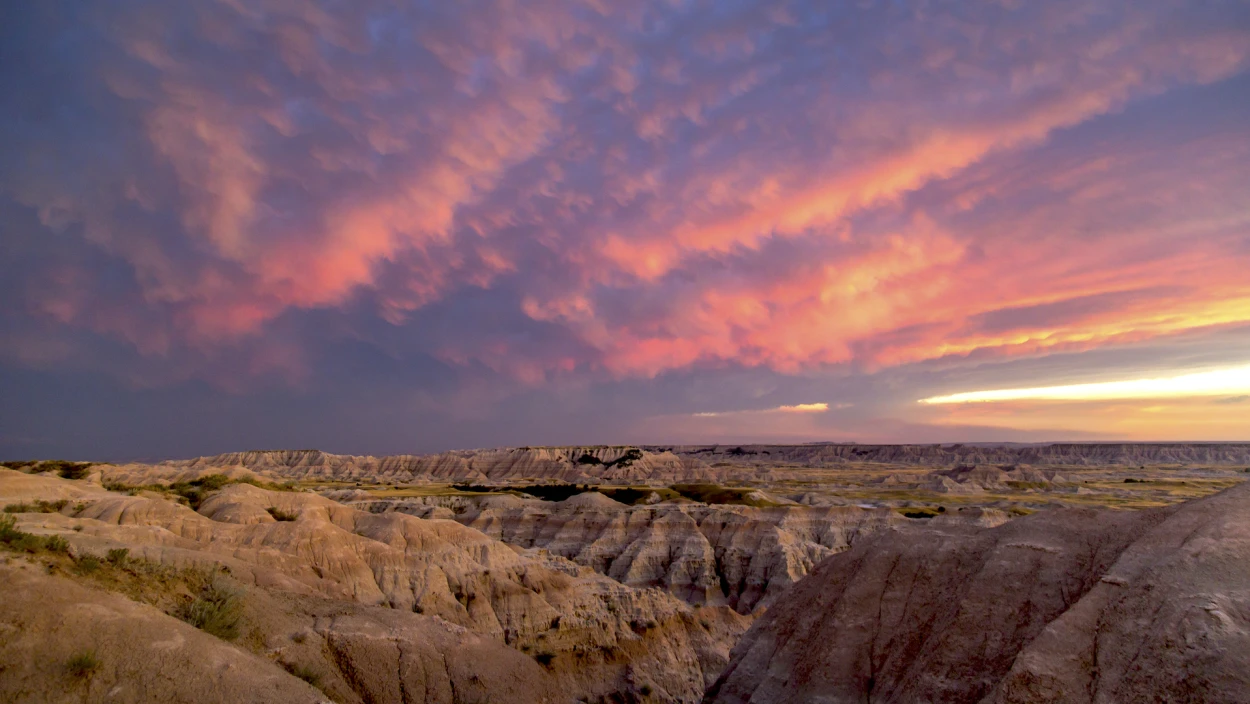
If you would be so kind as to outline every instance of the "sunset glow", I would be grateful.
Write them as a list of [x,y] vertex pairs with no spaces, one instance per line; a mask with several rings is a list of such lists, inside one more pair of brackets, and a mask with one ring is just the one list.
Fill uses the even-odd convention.
[[[8,19],[0,117],[0,216],[2,453],[19,457],[150,446],[178,455],[281,443],[375,453],[556,442],[672,442],[758,431],[757,438],[997,439],[1118,438],[1129,432],[1112,418],[1009,415],[1005,401],[1136,399],[1244,393],[1250,336],[1250,30],[1239,2],[1063,0],[1041,3],[806,2],[398,3],[369,0],[326,7],[287,2],[77,3],[19,3]],[[1228,436],[1243,432],[1223,415],[1203,410],[1191,434]],[[1000,415],[958,407],[993,400]]]
[[964,392],[921,399],[922,404],[946,404],[1028,400],[1100,400],[1219,396],[1250,393],[1250,366],[1232,368],[1167,377],[1046,387]]

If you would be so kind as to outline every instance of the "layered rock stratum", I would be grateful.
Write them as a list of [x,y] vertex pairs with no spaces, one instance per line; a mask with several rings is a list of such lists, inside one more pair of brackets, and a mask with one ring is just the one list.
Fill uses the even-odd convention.
[[[537,548],[587,567],[627,585],[641,588],[658,587],[694,605],[727,605],[746,615],[802,578],[817,563],[865,536],[913,522],[892,510],[842,507],[704,505],[696,503],[626,506],[592,490],[561,502],[494,497],[464,500],[462,511],[444,515],[505,543],[522,548]],[[362,504],[377,510],[398,510],[438,516],[425,505],[438,499],[421,502],[393,502],[366,500]]]
[[826,560],[775,604],[735,646],[730,665],[707,694],[706,702],[1022,702],[1246,702],[1250,694],[1250,485],[1242,484],[1210,497],[1175,506],[1137,512],[1056,508],[985,530],[937,523],[911,534],[882,533]]
[[873,463],[934,467],[965,465],[1119,466],[1169,465],[1250,466],[1250,443],[1063,443],[1028,445],[870,445],[817,443],[800,445],[602,446],[531,447],[452,451],[428,455],[341,455],[312,450],[286,450],[239,452],[158,463],[167,470],[240,467],[289,479],[475,482],[492,483],[540,479],[577,483],[634,484],[769,479],[771,468],[784,466],[837,467],[855,463]]

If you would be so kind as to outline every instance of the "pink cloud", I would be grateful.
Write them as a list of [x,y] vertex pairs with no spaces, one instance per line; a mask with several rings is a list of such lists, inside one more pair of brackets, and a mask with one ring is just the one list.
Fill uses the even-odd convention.
[[[1019,356],[1082,349],[1250,320],[1243,200],[1248,152],[1244,127],[1152,150],[1111,140],[1091,141],[1093,153],[1061,153],[1053,147],[1077,130],[1156,96],[1240,74],[1250,62],[1250,34],[1176,2],[1110,3],[1097,12],[1085,1],[953,9],[928,15],[885,8],[841,8],[848,16],[828,22],[801,7],[747,7],[710,14],[642,4],[487,3],[472,13],[451,5],[418,10],[365,1],[333,12],[304,4],[269,0],[259,3],[218,2],[182,10],[150,2],[114,16],[102,9],[92,29],[107,49],[82,71],[105,92],[81,99],[112,131],[82,141],[89,153],[41,143],[15,157],[24,178],[3,180],[3,196],[38,212],[44,227],[90,250],[47,268],[60,286],[24,288],[25,311],[122,340],[146,356],[181,355],[210,371],[235,348],[257,355],[240,373],[306,375],[308,362],[297,344],[270,336],[286,315],[323,310],[368,311],[393,326],[407,326],[420,312],[474,290],[497,293],[491,303],[558,340],[474,320],[454,321],[422,349],[452,365],[481,367],[536,385],[584,370],[615,377],[648,376],[701,366],[762,366],[788,374],[832,364],[875,368],[959,355]],[[104,257],[126,287],[92,274],[91,256]]]

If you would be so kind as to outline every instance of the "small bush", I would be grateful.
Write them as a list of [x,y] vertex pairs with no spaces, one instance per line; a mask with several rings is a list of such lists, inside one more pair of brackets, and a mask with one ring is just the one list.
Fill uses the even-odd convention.
[[52,461],[41,464],[39,469],[45,471],[50,469],[59,473],[62,478],[73,480],[81,480],[88,476],[91,463],[83,463],[59,461]]
[[545,652],[540,652],[533,655],[534,659],[541,665],[548,668],[554,660],[555,656],[553,653]]
[[69,544],[62,536],[50,536],[44,539],[44,548],[51,552],[64,554],[68,554],[69,550]]
[[178,611],[177,615],[186,622],[210,634],[225,640],[233,640],[238,637],[242,618],[242,599],[239,593],[219,579],[213,579],[194,600]]
[[649,697],[653,692],[653,688],[649,685],[643,685],[639,691],[641,695],[645,697]]
[[276,507],[269,507],[265,510],[277,521],[283,522],[290,521],[295,521],[298,516],[294,513],[284,511]]
[[[11,515],[0,515],[0,543],[10,549],[21,552],[36,553],[47,548],[51,539],[27,533],[16,528],[16,518]],[[64,543],[63,539],[56,538],[60,543]]]
[[66,666],[66,670],[72,677],[79,678],[85,678],[90,676],[99,668],[100,664],[94,651],[85,651],[74,656],[67,661]]
[[129,550],[126,548],[116,548],[108,550],[106,557],[108,563],[116,567],[122,567],[126,565],[129,560]]
[[75,561],[74,569],[78,574],[85,575],[93,573],[99,570],[103,564],[101,560],[97,557],[92,555],[83,555]]
[[16,518],[13,516],[6,515],[0,517],[0,541],[6,542],[23,533],[15,528]]
[[224,474],[214,474],[210,475],[206,475],[190,483],[200,487],[205,491],[215,491],[220,489],[231,483],[230,478]]

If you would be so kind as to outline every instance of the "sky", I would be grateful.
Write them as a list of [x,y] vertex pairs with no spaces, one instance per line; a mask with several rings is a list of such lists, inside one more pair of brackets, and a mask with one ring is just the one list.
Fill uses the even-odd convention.
[[128,460],[192,456],[240,449],[301,448],[374,455],[490,446],[598,443],[1250,440],[1250,4],[1240,0],[752,2],[748,0],[399,2],[44,0],[0,8],[0,457]]

